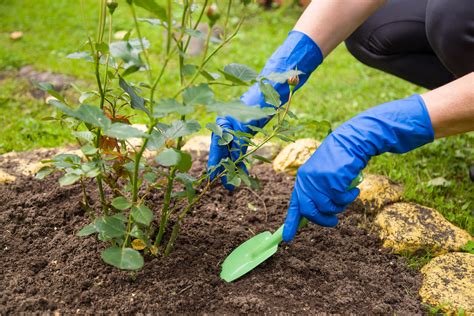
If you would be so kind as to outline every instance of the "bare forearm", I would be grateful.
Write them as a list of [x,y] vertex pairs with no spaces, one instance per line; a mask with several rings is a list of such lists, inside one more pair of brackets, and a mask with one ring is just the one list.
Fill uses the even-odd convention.
[[313,39],[321,49],[324,56],[326,56],[339,44],[343,41],[376,10],[384,4],[386,0],[313,0],[298,21],[294,28],[296,30],[304,33]]
[[474,131],[474,72],[470,73],[448,84],[436,89],[423,94],[422,95],[429,113],[435,134],[435,138],[439,138],[467,132]]

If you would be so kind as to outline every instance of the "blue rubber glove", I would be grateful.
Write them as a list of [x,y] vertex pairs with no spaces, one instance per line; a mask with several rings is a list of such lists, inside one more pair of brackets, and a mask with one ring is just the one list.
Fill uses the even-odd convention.
[[296,233],[301,217],[305,217],[309,220],[322,226],[333,227],[337,225],[338,221],[336,214],[341,212],[359,195],[359,188],[348,190],[352,182],[367,164],[371,157],[387,152],[396,153],[404,153],[433,141],[434,133],[429,115],[423,100],[420,95],[414,95],[408,98],[387,103],[370,109],[344,123],[329,135],[305,164],[298,169],[296,180],[284,226],[283,241],[291,241]]
[[[261,77],[274,73],[283,73],[287,71],[296,69],[304,73],[299,76],[299,83],[295,88],[295,90],[301,87],[307,80],[312,72],[322,63],[323,57],[320,48],[313,40],[303,33],[296,31],[291,31],[283,44],[275,52],[267,62],[264,68],[260,74]],[[212,133],[209,158],[208,163],[208,169],[218,165],[223,158],[231,158],[234,162],[241,154],[245,154],[248,146],[245,142],[235,137],[229,145],[232,150],[230,152],[227,145],[223,146],[218,144],[220,137]],[[254,135],[256,133],[247,127],[250,125],[263,128],[272,117],[269,117],[248,122],[240,122],[229,116],[217,118],[216,123],[225,130],[230,130],[239,131]],[[249,106],[274,107],[265,102],[263,93],[260,90],[258,83],[255,83],[241,98],[242,102]],[[288,100],[289,96],[289,85],[285,83],[270,82],[280,95],[281,104],[285,104]],[[224,170],[222,166],[211,171],[211,180],[218,174]],[[232,190],[233,186],[227,183],[226,177],[222,177],[222,182],[227,189]],[[245,172],[247,171],[243,162],[238,164]]]

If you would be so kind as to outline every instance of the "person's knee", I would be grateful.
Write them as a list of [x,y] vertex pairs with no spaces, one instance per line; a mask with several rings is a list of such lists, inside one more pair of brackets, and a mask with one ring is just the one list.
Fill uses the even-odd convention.
[[427,7],[426,26],[426,31],[429,42],[438,57],[443,63],[455,76],[460,77],[474,70],[474,58],[472,58],[474,51],[474,6],[471,0],[458,0],[454,2],[442,0],[430,0]]
[[359,61],[369,66],[375,66],[377,59],[377,55],[383,55],[383,52],[375,50],[371,47],[370,42],[370,36],[368,32],[362,27],[353,32],[345,41],[345,44],[347,49],[353,57],[354,57]]

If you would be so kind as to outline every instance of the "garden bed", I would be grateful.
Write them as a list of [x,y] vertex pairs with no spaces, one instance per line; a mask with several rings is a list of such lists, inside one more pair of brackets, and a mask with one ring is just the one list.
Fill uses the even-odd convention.
[[[292,187],[293,178],[284,174],[275,174],[270,166],[256,166],[253,171],[261,180],[263,190],[256,192],[242,187],[231,194],[219,186],[207,194],[185,221],[174,251],[168,258],[147,258],[144,268],[136,274],[134,281],[130,272],[121,271],[105,264],[100,258],[100,251],[105,245],[92,236],[85,238],[76,237],[75,233],[89,222],[79,203],[82,198],[80,185],[60,188],[55,177],[40,181],[24,177],[11,184],[0,186],[0,224],[2,269],[4,277],[0,280],[0,315],[29,311],[58,311],[67,313],[106,312],[211,313],[267,312],[313,313],[317,312],[371,314],[406,314],[423,313],[418,295],[421,279],[419,273],[408,268],[404,259],[381,249],[381,243],[375,236],[360,228],[364,217],[354,211],[346,212],[337,228],[331,229],[310,225],[301,232],[292,244],[283,244],[277,254],[247,275],[233,283],[226,283],[219,278],[220,264],[235,247],[258,232],[275,229],[283,222]],[[156,213],[161,207],[152,201],[161,201],[157,192],[148,203]],[[192,168],[195,172],[204,168],[204,158]]]

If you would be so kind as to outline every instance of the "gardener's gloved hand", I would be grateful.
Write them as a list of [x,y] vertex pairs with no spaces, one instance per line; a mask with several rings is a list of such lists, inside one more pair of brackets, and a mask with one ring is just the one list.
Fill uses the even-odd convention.
[[[277,50],[267,62],[264,68],[260,74],[261,77],[275,72],[280,73],[296,69],[304,73],[299,76],[299,84],[294,88],[299,89],[306,81],[311,73],[322,63],[323,57],[320,49],[316,43],[306,35],[298,31],[291,31],[283,44]],[[222,146],[218,144],[219,136],[212,134],[208,165],[208,169],[218,165],[222,158],[231,158],[234,162],[241,154],[245,154],[248,145],[236,138],[228,146],[233,149],[230,152],[227,146]],[[229,130],[240,131],[254,135],[256,133],[248,128],[249,125],[256,126],[262,128],[270,119],[270,117],[248,122],[240,122],[228,116],[217,118],[216,123],[225,130]],[[263,93],[259,90],[259,84],[255,84],[240,98],[246,105],[251,106],[270,107],[271,105],[265,102]],[[285,104],[288,100],[289,96],[289,87],[287,83],[279,83],[271,82],[272,85],[280,95],[281,104]],[[222,166],[211,171],[211,179],[224,170]],[[232,190],[233,186],[227,184],[225,176],[221,180],[227,189]],[[242,163],[238,165],[246,171],[244,164]]]
[[371,157],[387,152],[398,153],[404,153],[433,141],[434,134],[429,115],[423,100],[420,95],[414,95],[408,98],[383,104],[366,111],[344,123],[328,136],[307,162],[299,168],[284,226],[283,237],[284,242],[292,240],[297,230],[301,217],[305,217],[309,220],[322,226],[332,227],[337,225],[338,221],[336,214],[343,211],[347,205],[353,201],[359,193],[359,188],[348,190],[352,182],[367,164]]

